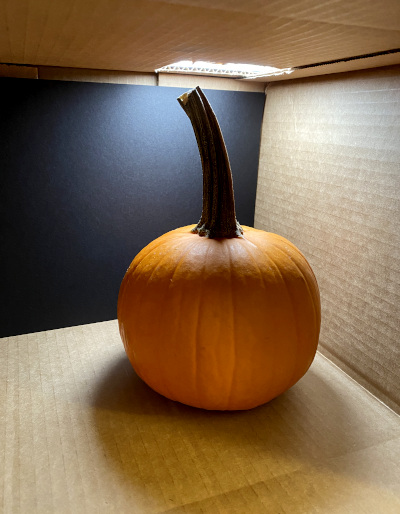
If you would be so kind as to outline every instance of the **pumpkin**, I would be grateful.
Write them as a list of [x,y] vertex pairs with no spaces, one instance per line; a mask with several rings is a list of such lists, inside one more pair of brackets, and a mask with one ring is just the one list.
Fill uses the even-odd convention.
[[320,326],[320,301],[317,281],[305,257],[293,244],[282,236],[238,224],[236,219],[231,170],[225,144],[216,118],[203,92],[198,87],[177,98],[192,123],[201,156],[203,171],[203,211],[199,224],[177,228],[154,240],[135,257],[123,278],[118,299],[118,317],[120,334],[128,357],[137,374],[153,389],[168,398],[195,407],[214,410],[234,410],[249,409],[269,401],[293,386],[307,371],[316,353]]

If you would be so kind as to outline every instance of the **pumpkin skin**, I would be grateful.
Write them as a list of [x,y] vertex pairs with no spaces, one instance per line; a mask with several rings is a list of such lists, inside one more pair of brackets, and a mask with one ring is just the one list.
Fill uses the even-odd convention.
[[281,236],[244,226],[242,237],[210,239],[192,232],[194,225],[168,232],[145,247],[133,260],[122,281],[118,301],[118,318],[121,337],[128,357],[137,374],[153,389],[166,397],[191,406],[215,410],[230,410],[249,409],[269,401],[293,386],[306,372],[313,361],[317,348],[321,315],[318,285],[311,268],[304,256],[293,244]]

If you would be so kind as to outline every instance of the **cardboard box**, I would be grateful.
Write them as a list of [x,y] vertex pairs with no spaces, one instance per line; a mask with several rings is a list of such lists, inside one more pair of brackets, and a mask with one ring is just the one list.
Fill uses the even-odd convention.
[[[312,0],[297,2],[228,2],[224,0],[175,2],[81,3],[7,1],[0,19],[0,76],[190,87],[199,84],[205,87],[249,91],[266,90],[255,221],[256,227],[286,235],[308,256],[320,283],[323,319],[319,353],[309,372],[296,386],[269,404],[249,412],[211,413],[186,407],[157,396],[138,379],[126,359],[114,321],[6,338],[0,341],[0,453],[3,457],[0,503],[3,513],[62,513],[123,512],[216,513],[396,513],[400,511],[400,455],[399,390],[400,175],[400,3],[396,0],[319,3]],[[193,78],[154,74],[154,69],[186,58],[205,59],[212,61],[250,62],[292,69],[292,74],[265,76],[254,82],[221,78]]]

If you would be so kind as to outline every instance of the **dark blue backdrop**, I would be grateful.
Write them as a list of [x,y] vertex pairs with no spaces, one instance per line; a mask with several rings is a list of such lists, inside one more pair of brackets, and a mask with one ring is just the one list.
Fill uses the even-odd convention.
[[[185,91],[177,88],[0,78],[0,137],[1,239],[0,336],[14,335],[111,319],[115,318],[118,290],[125,271],[136,253],[152,240],[169,230],[199,221],[202,203],[201,163],[190,122],[175,98]],[[264,94],[205,90],[206,94],[218,118],[225,138],[232,166],[238,220],[245,225],[253,225],[261,125],[264,102]]]

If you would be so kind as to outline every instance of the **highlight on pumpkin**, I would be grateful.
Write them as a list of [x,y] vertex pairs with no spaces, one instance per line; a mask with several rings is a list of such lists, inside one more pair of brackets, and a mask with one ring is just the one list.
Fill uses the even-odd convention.
[[177,99],[191,121],[201,156],[203,172],[203,212],[197,225],[184,226],[168,232],[147,245],[133,260],[122,281],[118,301],[118,317],[120,333],[128,358],[139,376],[153,389],[168,398],[195,407],[213,410],[236,410],[253,408],[269,401],[293,386],[307,371],[313,360],[317,349],[321,315],[319,291],[315,276],[304,255],[289,241],[282,236],[238,224],[236,219],[231,171],[224,141],[216,118],[203,92],[198,87]]

